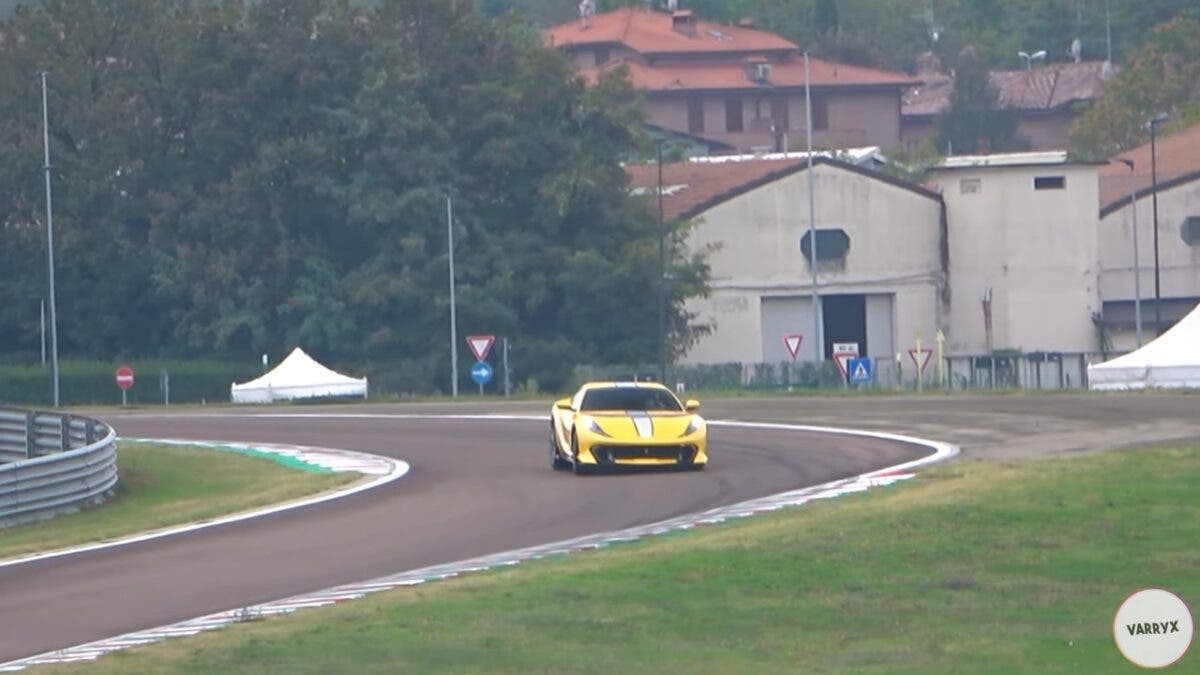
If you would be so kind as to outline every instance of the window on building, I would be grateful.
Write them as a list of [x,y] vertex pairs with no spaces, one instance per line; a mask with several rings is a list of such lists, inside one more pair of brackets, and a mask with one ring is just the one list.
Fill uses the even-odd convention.
[[691,133],[702,133],[705,131],[704,122],[703,100],[698,97],[688,99],[688,131]]
[[1040,190],[1065,189],[1065,176],[1038,176],[1034,178],[1034,190]]
[[828,130],[828,102],[825,96],[819,95],[815,95],[811,97],[812,117],[813,131]]
[[599,66],[608,63],[611,57],[609,47],[599,47],[595,49],[595,65]]
[[1200,216],[1188,216],[1184,221],[1181,230],[1181,236],[1185,243],[1192,247],[1200,247]]
[[960,190],[960,194],[977,194],[981,192],[981,179],[977,178],[966,178],[959,181]]
[[[843,229],[816,229],[817,249],[816,253],[818,260],[838,260],[845,257],[850,246],[850,240],[848,235]],[[802,237],[800,244],[803,255],[811,262],[812,258],[811,233],[807,231]]]
[[786,131],[790,129],[789,108],[789,103],[786,96],[780,95],[771,99],[771,117],[777,131]]
[[743,121],[743,104],[741,99],[737,98],[731,98],[726,100],[726,131],[731,132],[740,132],[744,130]]

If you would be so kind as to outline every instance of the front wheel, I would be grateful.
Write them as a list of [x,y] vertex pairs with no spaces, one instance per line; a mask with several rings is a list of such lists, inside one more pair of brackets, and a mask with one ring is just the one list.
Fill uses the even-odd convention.
[[558,449],[554,428],[551,428],[549,443],[551,465],[554,470],[565,470],[571,467],[571,463],[562,457]]
[[572,433],[571,443],[572,455],[572,470],[575,475],[584,475],[590,470],[582,464],[579,459],[579,447],[576,435]]

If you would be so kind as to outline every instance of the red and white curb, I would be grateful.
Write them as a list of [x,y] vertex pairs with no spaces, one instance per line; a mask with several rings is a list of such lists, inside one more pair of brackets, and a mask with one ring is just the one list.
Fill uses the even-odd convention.
[[[109,653],[174,637],[191,635],[239,623],[360,598],[369,594],[548,557],[603,547],[615,543],[635,541],[647,537],[767,512],[889,485],[912,478],[917,467],[944,461],[958,454],[958,448],[950,444],[894,434],[815,426],[727,421],[709,421],[710,426],[810,431],[886,439],[926,446],[934,452],[922,458],[851,477],[681,516],[644,525],[411,570],[375,579],[302,594],[274,601],[216,613],[177,623],[140,631],[1,664],[0,672],[21,670],[29,666],[90,661]],[[297,417],[388,417],[407,419],[478,419],[547,420],[545,416],[487,415],[262,415]]]
[[[0,561],[0,569],[45,559],[67,556],[193,532],[202,529],[250,519],[338,499],[383,485],[403,477],[411,468],[406,462],[388,457],[347,450],[278,444],[195,441],[171,439],[152,439],[157,443],[244,450],[259,453],[273,454],[335,472],[352,472],[364,474],[368,479],[312,496],[200,522],[181,525],[111,540],[13,558]],[[11,664],[0,664],[1,671]],[[150,439],[124,439],[134,441],[144,441]]]

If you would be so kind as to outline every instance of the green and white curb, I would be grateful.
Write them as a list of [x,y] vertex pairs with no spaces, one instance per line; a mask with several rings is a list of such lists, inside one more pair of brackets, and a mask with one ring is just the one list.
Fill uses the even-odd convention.
[[[193,635],[245,621],[294,612],[299,609],[326,606],[363,597],[369,594],[543,558],[591,549],[748,516],[890,485],[915,477],[916,468],[950,459],[959,453],[958,448],[950,444],[894,434],[802,425],[724,421],[709,421],[712,426],[822,432],[899,441],[927,447],[932,452],[922,458],[851,477],[638,526],[407,571],[375,579],[302,594],[265,603],[216,613],[164,626],[140,631],[1,664],[0,671],[18,671],[33,665],[87,662],[109,653],[174,637]],[[547,416],[499,415],[302,415],[265,415],[266,416],[340,417],[398,417],[408,419],[498,419],[547,421]],[[297,446],[270,446],[287,449]]]
[[274,459],[284,465],[311,471],[330,473],[352,472],[363,474],[367,479],[309,497],[204,521],[176,526],[107,541],[44,552],[0,561],[0,569],[36,561],[117,547],[190,532],[335,500],[389,483],[404,476],[410,468],[406,462],[387,457],[354,451],[293,445],[256,443],[252,444],[196,441],[173,439],[118,439],[118,441],[145,442],[203,447]]

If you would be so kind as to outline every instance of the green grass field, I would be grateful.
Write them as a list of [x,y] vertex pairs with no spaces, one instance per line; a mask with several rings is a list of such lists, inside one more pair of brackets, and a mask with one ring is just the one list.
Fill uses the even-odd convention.
[[285,467],[269,459],[193,447],[120,441],[118,464],[120,482],[115,497],[103,505],[50,520],[0,531],[0,559],[110,539],[169,526],[209,519],[320,492],[357,479],[359,475],[351,473],[327,474],[307,472]]
[[[843,672],[878,673],[1131,672],[1112,642],[1111,623],[1118,606],[1129,593],[1149,585],[1173,590],[1194,608],[1200,604],[1200,450],[1200,446],[1119,452],[1019,463],[960,462],[926,472],[911,483],[727,524],[385,593],[328,609],[314,610],[115,654],[78,669],[90,673],[312,673],[481,672],[688,673]],[[1191,672],[1200,659],[1194,648],[1174,670]]]

